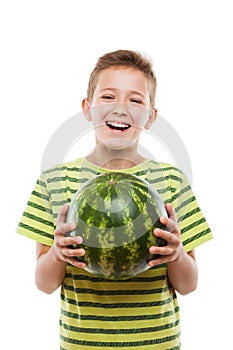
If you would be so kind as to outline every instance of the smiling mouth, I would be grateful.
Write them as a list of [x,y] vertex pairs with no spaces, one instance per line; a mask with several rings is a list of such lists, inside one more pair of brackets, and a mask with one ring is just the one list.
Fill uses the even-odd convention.
[[122,123],[114,122],[107,121],[106,124],[107,126],[113,130],[117,130],[124,131],[130,128],[132,126],[126,123]]

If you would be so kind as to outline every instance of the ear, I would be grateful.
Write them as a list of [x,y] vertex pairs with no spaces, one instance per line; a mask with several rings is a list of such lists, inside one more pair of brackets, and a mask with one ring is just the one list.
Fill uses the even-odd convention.
[[82,101],[82,109],[85,116],[87,120],[87,121],[91,121],[92,119],[91,111],[91,107],[87,99],[88,98],[84,98]]
[[150,129],[152,125],[155,121],[157,117],[157,109],[155,108],[153,108],[150,114],[147,122],[144,127],[144,128],[148,130]]

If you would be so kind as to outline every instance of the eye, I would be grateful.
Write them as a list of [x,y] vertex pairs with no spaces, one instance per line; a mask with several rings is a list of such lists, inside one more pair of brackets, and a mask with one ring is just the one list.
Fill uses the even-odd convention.
[[139,99],[135,98],[131,98],[131,100],[130,101],[135,104],[143,104],[143,101]]
[[102,99],[111,101],[112,100],[114,99],[114,96],[110,95],[105,95],[101,96]]

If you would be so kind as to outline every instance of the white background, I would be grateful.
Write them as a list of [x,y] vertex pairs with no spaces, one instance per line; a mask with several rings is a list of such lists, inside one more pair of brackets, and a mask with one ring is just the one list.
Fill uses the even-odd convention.
[[[213,349],[230,349],[232,345],[232,325],[228,316],[233,314],[231,285],[232,273],[231,248],[232,244],[231,209],[232,187],[232,128],[230,124],[233,114],[232,99],[233,63],[232,38],[233,31],[231,1],[204,1],[124,0],[112,1],[102,0],[94,1],[62,0],[18,1],[8,0],[0,4],[1,63],[0,67],[1,163],[1,255],[1,342],[5,349],[48,350],[58,349],[59,292],[48,296],[38,291],[34,285],[35,243],[15,233],[16,227],[40,171],[42,155],[51,136],[64,121],[80,111],[80,103],[85,94],[89,75],[98,57],[111,50],[122,49],[139,50],[152,58],[158,81],[157,106],[159,112],[176,130],[182,139],[192,161],[193,180],[192,185],[200,205],[214,233],[214,239],[195,250],[200,273],[198,290],[180,299],[182,327],[182,350]],[[160,157],[154,146],[156,158]]]

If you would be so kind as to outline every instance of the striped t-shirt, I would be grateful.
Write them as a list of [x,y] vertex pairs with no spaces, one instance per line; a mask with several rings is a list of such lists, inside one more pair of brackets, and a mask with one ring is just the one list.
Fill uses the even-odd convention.
[[[122,281],[103,279],[95,276],[82,269],[67,264],[65,278],[61,287],[60,344],[60,350],[87,350],[118,349],[131,350],[135,349],[146,350],[157,350],[180,349],[179,307],[176,294],[167,277],[167,266],[164,264],[151,268],[145,272],[130,279]],[[101,168],[82,158],[44,171],[35,186],[17,229],[17,232],[48,246],[53,245],[53,235],[59,210],[64,203],[70,202],[74,194],[84,182],[97,175],[111,170]],[[196,201],[195,197],[187,180],[183,173],[173,165],[146,160],[137,166],[120,171],[134,174],[146,180],[154,186],[165,203],[170,202],[174,207],[181,231],[183,244],[186,251],[190,251],[199,245],[212,238],[208,225]]]

